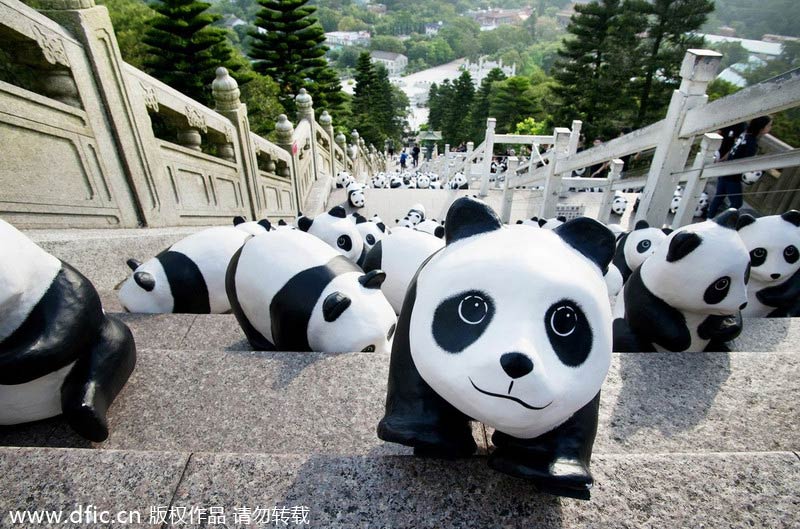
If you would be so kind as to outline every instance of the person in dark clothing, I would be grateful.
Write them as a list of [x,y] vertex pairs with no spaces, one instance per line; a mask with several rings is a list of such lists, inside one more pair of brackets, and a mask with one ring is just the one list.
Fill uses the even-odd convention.
[[[758,148],[758,138],[770,132],[772,124],[772,118],[767,115],[751,120],[744,133],[736,141],[733,146],[727,154],[726,160],[735,160],[755,156]],[[709,206],[708,217],[713,219],[727,197],[731,207],[738,209],[743,205],[741,174],[719,177],[717,183],[716,193]]]
[[719,160],[726,160],[725,156],[729,153],[736,141],[742,133],[744,133],[747,126],[747,122],[741,122],[718,130],[717,133],[721,135],[723,139],[718,151],[719,155]]
[[418,160],[420,152],[420,147],[416,144],[415,144],[411,152],[413,166],[416,167],[418,164]]

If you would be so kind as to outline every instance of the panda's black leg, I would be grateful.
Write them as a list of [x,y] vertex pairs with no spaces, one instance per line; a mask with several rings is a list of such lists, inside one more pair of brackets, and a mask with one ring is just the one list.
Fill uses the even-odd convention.
[[134,339],[128,327],[112,317],[106,317],[98,339],[89,351],[79,358],[62,385],[61,392],[62,411],[67,421],[78,434],[94,442],[102,442],[109,436],[106,418],[107,409],[124,386],[133,370],[136,359],[136,351]]
[[631,329],[627,321],[622,318],[617,318],[612,322],[613,351],[618,352],[641,352],[643,349],[638,339]]
[[590,467],[591,452],[597,429],[600,393],[594,399],[557,428],[543,435],[533,439],[518,439],[498,431],[493,434],[492,441],[496,448],[489,458],[489,466],[496,470],[514,476],[531,480],[540,492],[580,499],[588,499],[593,482]]

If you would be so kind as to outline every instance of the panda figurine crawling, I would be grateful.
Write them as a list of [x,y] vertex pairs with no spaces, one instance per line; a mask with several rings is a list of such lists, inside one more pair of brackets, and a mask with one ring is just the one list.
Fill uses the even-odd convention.
[[796,317],[800,315],[800,211],[791,210],[783,214],[763,217],[757,219],[748,214],[741,214],[737,224],[737,230],[750,255],[751,273],[748,289],[748,305],[742,312],[743,316],[752,317]]
[[470,456],[476,448],[469,422],[474,419],[496,428],[492,440],[496,448],[487,461],[494,470],[531,480],[542,492],[587,499],[593,482],[589,467],[598,418],[600,389],[609,368],[611,357],[611,312],[602,275],[613,256],[613,234],[601,224],[589,218],[574,219],[553,231],[506,228],[488,205],[474,198],[461,197],[452,204],[445,219],[446,247],[422,264],[406,294],[391,355],[385,415],[377,427],[380,439],[414,447],[416,455],[459,457]]
[[631,274],[616,301],[614,312],[614,350],[620,352],[677,352],[726,351],[725,343],[737,337],[742,329],[741,311],[747,306],[747,284],[750,273],[750,255],[735,229],[739,212],[731,208],[714,219],[685,226],[671,233],[658,249]]
[[363,240],[354,223],[347,219],[347,213],[343,206],[335,206],[328,211],[311,218],[302,215],[297,218],[297,227],[301,230],[317,237],[355,263],[361,263],[365,256]]
[[623,283],[628,280],[633,271],[639,267],[642,263],[654,253],[667,237],[668,233],[656,228],[651,228],[646,220],[641,220],[636,223],[634,228],[631,232],[622,234],[617,240],[617,244],[613,261],[614,266],[618,269],[622,277]]
[[397,320],[393,310],[380,290],[386,275],[380,270],[365,273],[356,265],[319,239],[300,230],[281,230],[251,238],[234,256],[227,271],[226,288],[234,314],[253,348],[259,350],[338,352],[388,352]]
[[104,313],[99,296],[89,280],[68,264],[47,253],[8,223],[0,220],[0,365],[0,425],[12,425],[35,421],[63,414],[69,425],[79,434],[90,441],[103,442],[108,436],[107,411],[133,371],[136,360],[136,351],[133,337],[127,326]]

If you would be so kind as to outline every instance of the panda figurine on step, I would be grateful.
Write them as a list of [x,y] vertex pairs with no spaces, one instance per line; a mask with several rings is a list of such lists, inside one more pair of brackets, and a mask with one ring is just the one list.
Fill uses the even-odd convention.
[[469,185],[467,181],[466,176],[462,172],[458,172],[448,181],[447,186],[448,188],[454,190],[462,190],[469,189]]
[[353,208],[359,209],[364,207],[366,202],[365,197],[364,189],[362,185],[355,182],[353,182],[347,186],[346,190],[348,194],[348,201],[349,205]]
[[621,352],[673,351],[677,352],[726,351],[725,343],[738,336],[742,328],[741,312],[747,305],[747,283],[750,272],[750,255],[735,229],[739,211],[730,208],[714,219],[685,226],[673,232],[646,261],[631,274],[616,301],[614,312],[614,350]]
[[695,217],[699,217],[704,218],[707,216],[707,212],[709,204],[709,197],[706,192],[702,192],[697,202],[693,215]]
[[444,227],[440,224],[434,219],[426,219],[421,222],[414,227],[415,230],[432,235],[441,239],[444,237]]
[[256,221],[247,221],[243,216],[236,216],[233,220],[233,226],[251,235],[258,235],[273,229],[271,222],[267,218]]
[[800,211],[791,210],[783,214],[763,217],[757,219],[748,214],[740,215],[737,225],[737,230],[750,255],[751,273],[748,288],[748,305],[741,313],[747,317],[800,317]]
[[420,204],[415,204],[410,208],[405,217],[409,219],[411,223],[415,226],[417,225],[425,219],[425,208]]
[[104,313],[98,293],[89,281],[70,265],[47,253],[8,223],[0,220],[0,355],[0,425],[12,425],[36,421],[63,414],[68,424],[81,436],[91,441],[102,442],[108,437],[107,411],[133,371],[136,360],[136,350],[133,336],[126,325]]
[[364,246],[361,236],[353,223],[347,219],[347,214],[343,206],[335,206],[326,213],[322,213],[312,218],[301,215],[297,221],[297,227],[301,230],[317,237],[355,263],[360,263],[364,254]]
[[171,313],[218,314],[230,312],[230,307],[225,291],[225,273],[231,257],[252,234],[238,227],[222,226],[206,229],[188,236],[144,263],[131,259],[126,262],[134,273],[123,282],[118,295],[120,302],[126,311],[141,313]]
[[611,313],[602,276],[612,257],[614,238],[608,229],[593,219],[579,218],[551,231],[503,227],[499,218],[486,204],[474,198],[461,197],[450,207],[445,222],[447,246],[422,264],[406,294],[391,355],[385,415],[377,428],[380,439],[415,447],[415,454],[450,458],[470,456],[476,449],[469,422],[474,419],[496,429],[491,440],[496,448],[487,461],[495,470],[532,481],[541,492],[588,499],[593,480],[589,469],[591,453],[598,422],[599,392],[611,362]]
[[429,176],[425,175],[426,174],[422,174],[417,177],[417,188],[420,189],[429,189],[430,187],[431,182]]
[[542,229],[552,230],[567,222],[566,216],[560,215],[556,217],[548,219],[542,218],[538,219],[538,223]]
[[368,253],[376,243],[384,238],[387,234],[387,228],[383,222],[375,222],[367,219],[358,213],[353,213],[350,217],[355,224],[358,231],[362,238],[364,245],[364,253]]
[[620,273],[624,282],[628,280],[633,271],[637,269],[644,261],[654,253],[667,237],[665,231],[649,227],[647,221],[641,220],[636,223],[634,230],[618,238],[613,263]]
[[613,214],[620,216],[624,214],[627,207],[627,199],[621,193],[617,192],[614,197],[611,206],[611,210]]
[[226,286],[234,314],[253,348],[259,350],[340,352],[388,352],[396,323],[394,312],[380,290],[385,275],[380,269],[365,274],[359,267],[317,238],[304,232],[287,230],[271,232],[251,239],[235,254],[228,268]]
[[407,187],[402,176],[397,174],[392,176],[389,182],[389,189],[403,189]]
[[355,180],[348,172],[342,171],[337,174],[335,181],[335,187],[340,189],[344,189],[351,183],[355,181]]
[[681,186],[678,186],[674,192],[670,204],[669,212],[673,214],[676,214],[680,206],[681,201],[683,192]]
[[758,182],[761,178],[764,171],[758,170],[756,171],[751,171],[745,172],[741,175],[741,179],[743,184],[749,186],[754,184]]

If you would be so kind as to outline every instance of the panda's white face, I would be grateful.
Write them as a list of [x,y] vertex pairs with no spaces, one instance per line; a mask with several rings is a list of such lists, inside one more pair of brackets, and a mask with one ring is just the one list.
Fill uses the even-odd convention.
[[365,197],[363,189],[355,189],[349,192],[348,197],[350,203],[353,207],[360,208],[364,207],[365,203]]
[[362,238],[366,251],[371,250],[374,245],[379,241],[383,239],[386,235],[378,226],[374,221],[368,221],[357,224],[355,225]]
[[635,270],[646,260],[653,255],[663,242],[667,239],[667,235],[660,229],[647,227],[649,228],[636,229],[631,232],[625,240],[623,249],[625,260],[631,270]]
[[554,232],[517,227],[500,229],[454,242],[433,257],[419,274],[410,326],[410,346],[415,366],[425,381],[440,395],[465,414],[510,435],[521,438],[531,438],[553,429],[594,398],[601,386],[610,365],[611,341],[611,315],[605,284],[598,268],[566,243]]
[[[669,305],[682,311],[694,313],[725,316],[737,313],[747,301],[746,286],[749,264],[749,255],[745,246],[735,230],[723,227],[710,220],[683,227],[669,235],[652,256],[641,265],[641,276],[646,287]],[[676,259],[667,260],[670,254],[681,255]]]
[[422,214],[418,211],[414,210],[410,210],[412,211],[409,211],[406,217],[414,226],[418,225],[423,219],[423,218]]
[[679,195],[674,195],[672,199],[671,198],[670,208],[670,212],[674,214],[676,213],[680,205],[681,199],[682,197]]
[[613,212],[618,215],[623,215],[627,207],[627,200],[623,197],[615,197],[612,203],[611,208]]
[[800,228],[785,220],[779,215],[760,217],[752,223],[739,229],[738,233],[750,255],[751,271],[751,277],[762,283],[781,283],[793,275],[800,267]]
[[463,173],[459,173],[461,172],[455,174],[449,182],[451,189],[456,189],[462,185],[466,184],[466,178]]
[[168,279],[161,262],[156,258],[152,258],[136,268],[131,276],[126,279],[122,285],[118,295],[120,302],[125,310],[135,313],[148,313],[152,314],[169,313],[173,312],[174,301]]
[[345,217],[345,218],[336,217],[327,213],[322,213],[314,218],[308,232],[322,240],[340,253],[354,262],[357,262],[363,251],[363,242],[360,234],[353,223]]
[[417,178],[417,187],[420,189],[426,189],[430,187],[430,181],[429,177],[425,175],[422,175]]
[[746,172],[741,175],[742,182],[746,185],[750,185],[754,184],[759,181],[763,174],[763,171],[757,170],[759,171],[750,171]]
[[705,213],[707,208],[709,204],[708,193],[702,192],[695,207],[694,216],[699,217]]

